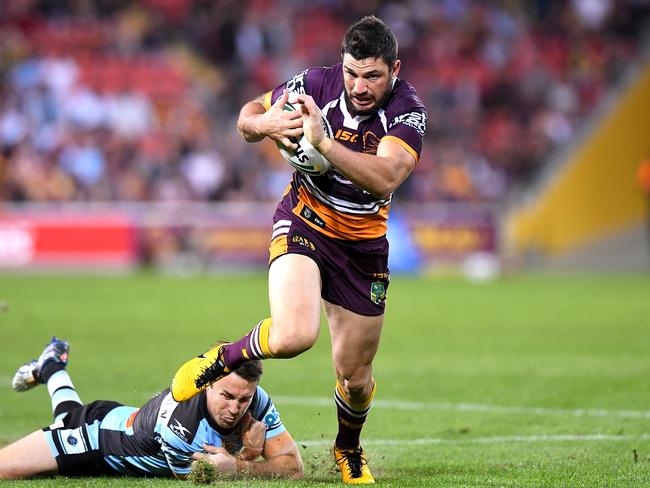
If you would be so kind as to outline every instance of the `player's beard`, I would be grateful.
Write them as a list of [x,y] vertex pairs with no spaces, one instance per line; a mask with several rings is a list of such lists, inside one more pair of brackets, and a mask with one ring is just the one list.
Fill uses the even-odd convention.
[[372,108],[365,110],[358,111],[355,107],[348,92],[344,88],[344,97],[346,105],[348,112],[355,116],[368,116],[376,114],[380,108],[384,106],[390,95],[392,91],[391,89],[388,89],[381,98]]

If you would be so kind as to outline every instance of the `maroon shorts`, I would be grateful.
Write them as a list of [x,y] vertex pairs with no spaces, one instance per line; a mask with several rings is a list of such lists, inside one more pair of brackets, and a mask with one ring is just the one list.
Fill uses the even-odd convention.
[[269,264],[284,254],[299,254],[307,256],[314,260],[320,269],[322,284],[322,299],[364,316],[377,316],[384,314],[386,294],[389,284],[388,255],[388,240],[384,237],[359,241],[343,240],[331,238],[312,228],[299,217],[279,206],[274,216],[274,221]]

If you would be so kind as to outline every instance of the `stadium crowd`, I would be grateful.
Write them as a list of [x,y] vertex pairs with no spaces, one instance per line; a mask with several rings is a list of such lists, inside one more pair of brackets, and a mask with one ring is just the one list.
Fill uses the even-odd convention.
[[302,5],[292,0],[143,0],[91,1],[10,0],[0,3],[0,199],[6,201],[207,201],[274,200],[287,183],[290,170],[273,144],[244,144],[235,132],[236,111],[245,102],[310,66],[336,64],[339,41],[347,23],[372,11],[392,25],[399,39],[404,78],[414,84],[428,109],[428,129],[422,158],[408,182],[398,191],[401,201],[500,201],[514,185],[532,180],[551,153],[569,142],[610,87],[620,80],[625,66],[637,59],[641,29],[650,9],[647,0],[497,1],[446,0],[364,1],[321,0]]

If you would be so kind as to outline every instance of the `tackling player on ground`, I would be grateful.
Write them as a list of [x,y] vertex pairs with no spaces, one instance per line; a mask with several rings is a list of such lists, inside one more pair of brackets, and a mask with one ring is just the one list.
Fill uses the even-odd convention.
[[[342,44],[342,63],[329,67],[307,69],[284,84],[243,106],[238,121],[238,131],[247,142],[257,142],[267,137],[293,150],[297,147],[290,140],[305,134],[308,140],[334,167],[323,176],[310,176],[296,171],[276,211],[270,248],[269,287],[271,318],[264,319],[248,334],[236,342],[218,345],[183,365],[172,380],[172,395],[178,400],[189,398],[250,359],[291,358],[314,346],[320,331],[320,308],[322,303],[331,332],[333,361],[337,378],[335,393],[339,429],[335,442],[335,458],[344,482],[354,484],[374,483],[360,443],[360,434],[376,391],[376,384],[372,374],[372,363],[379,345],[389,278],[386,228],[392,194],[412,171],[419,157],[426,125],[426,112],[413,87],[398,77],[400,70],[396,38],[387,24],[372,15],[350,25]],[[302,110],[283,111],[290,93],[294,95]],[[327,138],[321,120],[321,111],[332,127],[334,138]]]
[[0,450],[0,479],[20,479],[47,473],[57,473],[68,476],[88,476],[114,474],[137,476],[164,476],[184,479],[190,474],[193,460],[205,459],[221,473],[234,476],[265,476],[299,478],[303,473],[302,461],[295,443],[283,425],[269,395],[257,384],[262,371],[260,361],[250,361],[192,399],[181,403],[174,401],[168,390],[161,391],[141,408],[125,406],[113,401],[96,401],[83,406],[66,370],[69,348],[67,342],[53,338],[38,359],[21,366],[13,378],[13,388],[18,391],[25,391],[39,384],[45,384],[51,397],[54,423],[23,438]]

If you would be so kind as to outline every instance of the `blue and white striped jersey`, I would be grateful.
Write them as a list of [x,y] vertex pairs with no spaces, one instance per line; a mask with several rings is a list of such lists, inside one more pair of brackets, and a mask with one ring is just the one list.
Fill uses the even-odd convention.
[[[237,443],[237,436],[230,430],[224,430],[215,423],[208,411],[205,391],[184,402],[174,402],[168,388],[152,398],[140,410],[134,407],[120,406],[113,409],[104,418],[96,431],[100,450],[106,463],[117,472],[129,475],[167,476],[186,477],[190,472],[193,452],[204,452],[203,444],[227,448]],[[278,435],[286,430],[271,399],[264,389],[258,386],[250,406],[249,411],[254,419],[264,422],[267,426],[266,437],[268,439]]]

